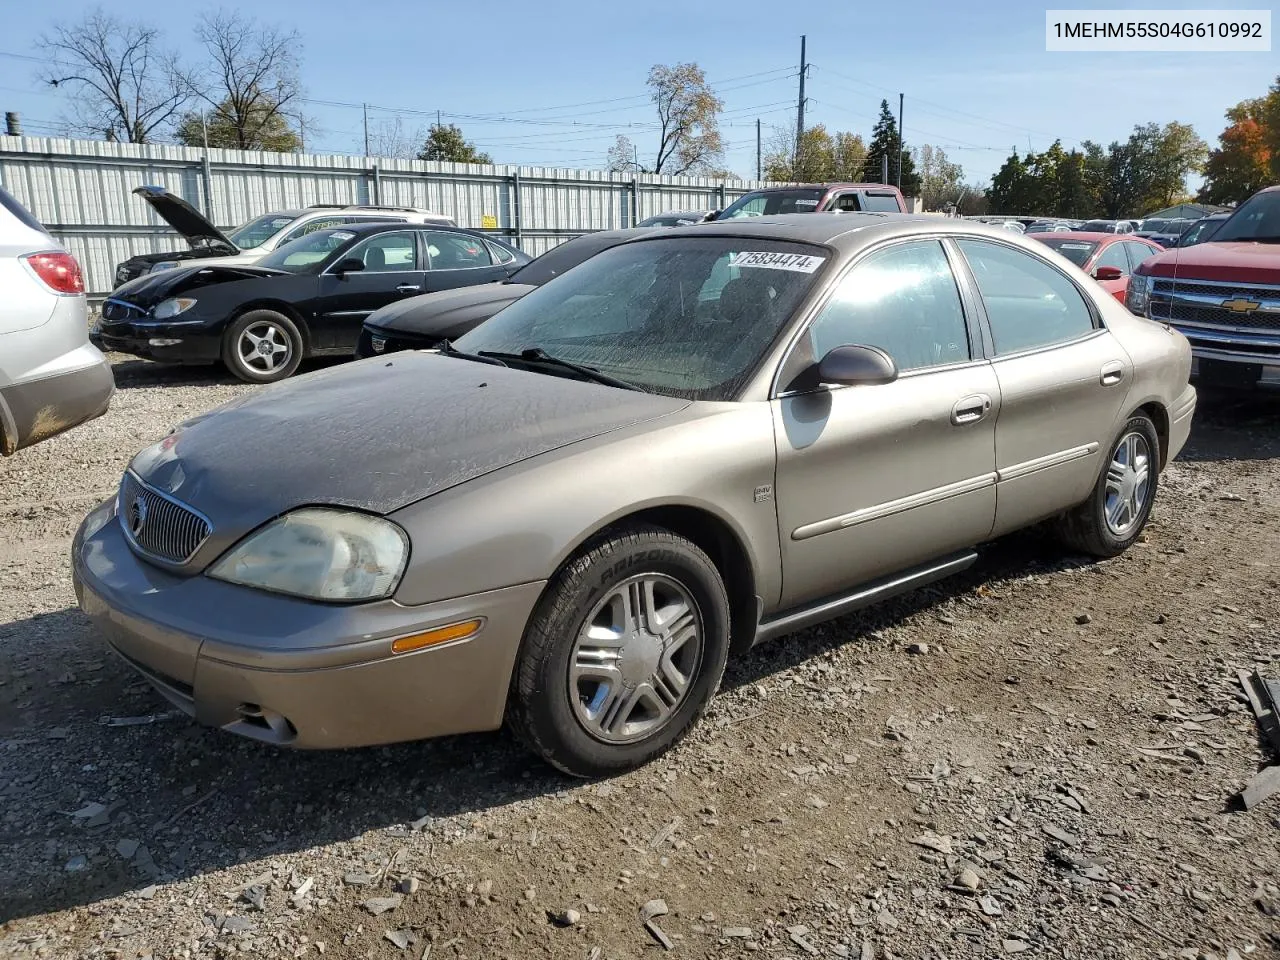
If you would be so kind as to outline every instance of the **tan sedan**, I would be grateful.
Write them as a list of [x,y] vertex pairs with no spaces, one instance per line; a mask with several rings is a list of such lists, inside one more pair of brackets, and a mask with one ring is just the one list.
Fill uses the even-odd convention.
[[1048,519],[1070,549],[1105,558],[1123,552],[1144,529],[1163,467],[1185,444],[1195,403],[1187,341],[1174,330],[1131,314],[1075,266],[1036,241],[968,222],[882,214],[810,215],[717,222],[650,233],[606,250],[520,299],[451,345],[328,369],[269,388],[189,423],[133,459],[116,498],[88,515],[73,545],[78,598],[115,650],[176,704],[202,722],[284,746],[347,747],[510,726],[543,758],[574,775],[606,775],[645,762],[673,745],[707,708],[728,660],[754,645],[964,569],[991,538]]

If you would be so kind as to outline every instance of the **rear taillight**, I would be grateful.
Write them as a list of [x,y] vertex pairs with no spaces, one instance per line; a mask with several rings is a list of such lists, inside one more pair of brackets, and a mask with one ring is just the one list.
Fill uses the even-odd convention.
[[83,294],[85,290],[83,276],[80,266],[73,256],[64,252],[47,252],[28,255],[23,258],[35,274],[49,289],[58,294],[69,295]]

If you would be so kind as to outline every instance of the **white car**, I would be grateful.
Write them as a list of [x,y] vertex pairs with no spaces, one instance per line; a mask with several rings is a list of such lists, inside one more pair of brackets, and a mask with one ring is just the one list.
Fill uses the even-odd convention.
[[246,264],[255,263],[282,245],[316,230],[355,223],[396,221],[456,226],[453,219],[445,215],[415,208],[371,205],[333,205],[317,204],[306,208],[268,213],[224,233],[184,199],[159,186],[142,186],[133,190],[133,194],[143,199],[187,241],[190,249],[137,255],[117,265],[114,279],[117,287],[142,275],[171,267]]
[[105,413],[114,390],[113,374],[103,354],[89,342],[86,299],[81,267],[22,205],[0,186],[0,453],[6,456]]

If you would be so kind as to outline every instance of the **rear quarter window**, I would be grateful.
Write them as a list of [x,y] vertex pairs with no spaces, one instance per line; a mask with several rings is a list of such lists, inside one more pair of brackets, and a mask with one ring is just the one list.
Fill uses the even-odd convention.
[[871,212],[902,212],[897,196],[893,194],[881,193],[866,193],[861,196],[862,209]]

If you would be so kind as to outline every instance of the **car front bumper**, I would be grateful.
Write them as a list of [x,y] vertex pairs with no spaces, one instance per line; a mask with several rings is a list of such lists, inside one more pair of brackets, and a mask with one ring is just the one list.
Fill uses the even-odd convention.
[[356,359],[364,359],[404,350],[433,349],[440,345],[440,338],[416,333],[371,326],[366,324],[361,331],[355,352]]
[[100,321],[90,330],[90,339],[100,350],[124,353],[159,362],[191,364],[215,363],[221,354],[221,336],[202,321],[191,321],[170,323],[110,322]]
[[[177,577],[141,560],[128,545],[110,502],[91,512],[73,542],[73,579],[78,602],[115,651],[178,708],[202,723],[261,741],[301,748],[347,748],[494,729],[502,723],[511,674],[526,622],[545,584],[530,583],[419,606],[405,606],[390,600],[354,605],[323,604],[233,585],[202,576]],[[483,627],[471,638],[398,655],[390,653],[392,639],[471,619],[482,619]]]

